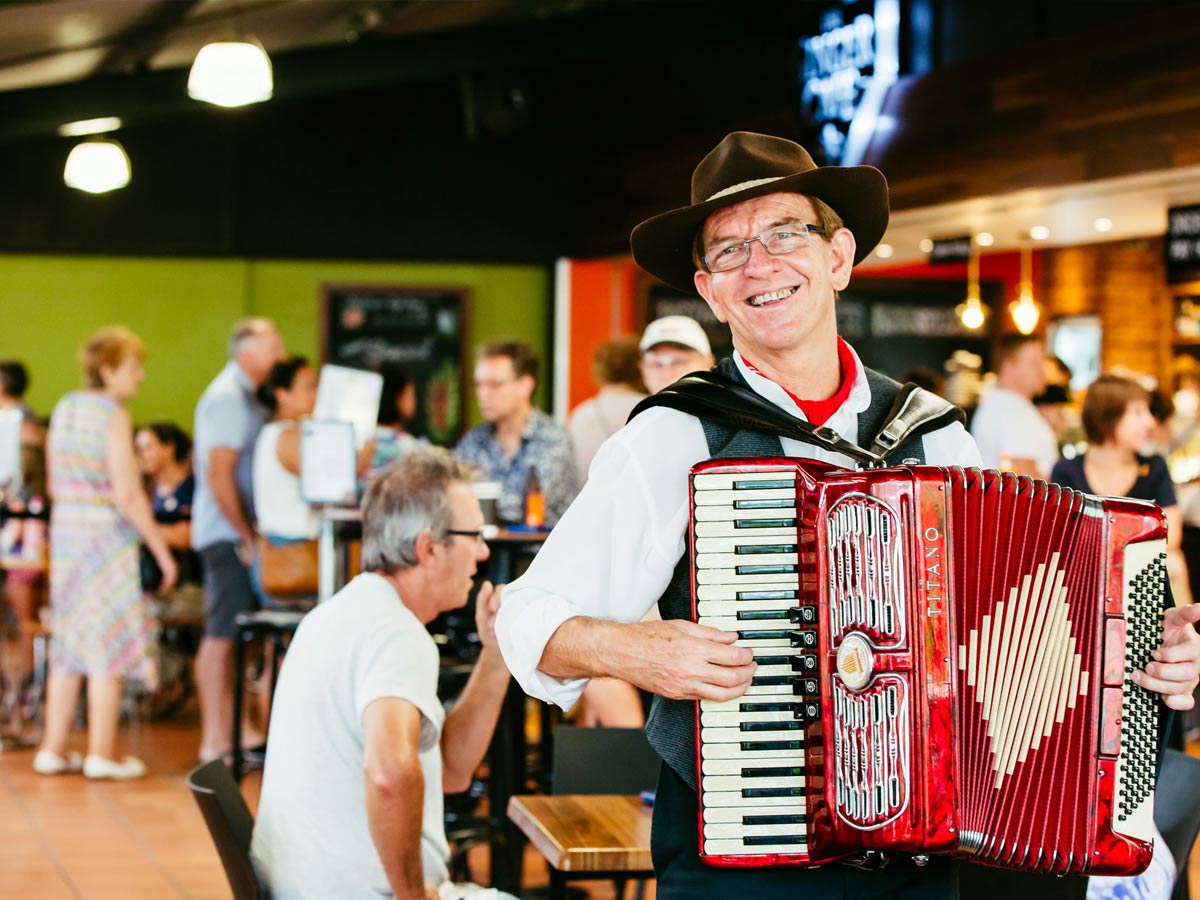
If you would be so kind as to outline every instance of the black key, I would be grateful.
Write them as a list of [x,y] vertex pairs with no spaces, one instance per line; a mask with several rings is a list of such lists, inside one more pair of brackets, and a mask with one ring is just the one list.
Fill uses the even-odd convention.
[[734,509],[790,509],[795,507],[795,498],[785,499],[764,499],[734,500]]
[[794,715],[797,720],[803,722],[809,722],[814,721],[820,718],[820,707],[818,701],[807,701],[794,704]]
[[803,606],[793,607],[788,610],[788,617],[792,623],[803,624],[817,624],[818,612],[816,607],[811,605]]
[[818,635],[816,631],[810,630],[802,630],[800,631],[791,631],[787,633],[790,639],[790,643],[792,647],[802,647],[808,649],[815,649],[818,645]]
[[[798,671],[811,673],[819,671],[818,657],[815,655],[802,654],[791,657],[791,664],[794,671]],[[761,665],[765,664],[762,659],[756,661]]]
[[741,777],[747,778],[760,777],[776,777],[781,778],[802,776],[806,773],[804,767],[784,766],[773,767],[753,768],[749,767],[741,769]]
[[741,750],[745,752],[780,750],[804,750],[804,745],[802,741],[743,741],[738,743]]
[[783,655],[776,655],[772,656],[760,656],[755,658],[756,663],[760,666],[786,665],[792,657]]
[[760,640],[783,639],[788,637],[789,633],[787,630],[740,630],[737,632],[739,639],[745,640]]
[[739,712],[784,712],[792,710],[794,704],[789,702],[747,702],[739,704]]
[[786,844],[793,844],[802,845],[806,843],[805,835],[771,835],[767,836],[747,836],[742,839],[745,846],[766,846]]
[[815,697],[819,695],[819,681],[815,678],[795,678],[793,675],[793,694],[811,696]]
[[743,554],[747,555],[760,554],[791,553],[795,553],[797,549],[795,545],[780,544],[782,545],[743,545],[735,547],[735,554]]
[[798,599],[798,592],[785,590],[769,590],[765,591],[742,591],[736,592],[736,600],[778,600],[785,601]]
[[801,723],[797,721],[786,721],[782,722],[744,722],[739,725],[740,730],[744,732],[767,731],[793,731],[802,729]]
[[740,565],[735,567],[735,572],[737,575],[776,574],[793,574],[797,572],[797,566],[793,565],[764,565]]
[[805,788],[795,787],[797,788],[745,788],[741,790],[741,795],[745,798],[790,797],[803,797],[805,793]]
[[738,612],[736,616],[737,620],[746,621],[771,620],[781,619],[785,617],[785,612],[782,610],[744,610]]
[[796,527],[796,518],[778,519],[746,519],[736,520],[734,524],[736,528],[744,528],[748,529],[759,528],[791,528]]
[[802,814],[786,814],[784,815],[755,815],[743,816],[742,820],[742,824],[747,826],[764,825],[804,824],[807,818]]

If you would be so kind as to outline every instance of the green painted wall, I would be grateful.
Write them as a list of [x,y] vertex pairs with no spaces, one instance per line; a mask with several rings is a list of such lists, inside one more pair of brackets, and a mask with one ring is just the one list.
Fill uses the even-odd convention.
[[[148,345],[147,376],[140,395],[129,405],[136,421],[168,418],[190,427],[195,400],[223,363],[225,340],[232,322],[247,315],[264,315],[276,320],[290,350],[316,358],[319,354],[319,309],[322,283],[465,287],[470,290],[470,343],[503,336],[527,341],[541,352],[544,373],[548,368],[550,325],[550,270],[534,266],[300,261],[8,255],[0,254],[0,357],[23,359],[31,373],[30,406],[46,416],[59,397],[81,383],[76,349],[88,335],[106,324],[123,324],[138,333]],[[549,395],[540,387],[537,402],[545,402]],[[470,421],[479,421],[472,401]]]

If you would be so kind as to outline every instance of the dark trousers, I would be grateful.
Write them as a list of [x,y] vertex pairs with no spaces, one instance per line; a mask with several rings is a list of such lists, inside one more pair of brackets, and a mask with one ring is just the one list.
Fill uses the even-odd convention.
[[666,764],[661,767],[654,809],[651,843],[659,900],[817,900],[883,900],[887,897],[908,900],[953,900],[958,897],[957,865],[949,860],[935,858],[920,868],[906,857],[896,858],[882,871],[865,871],[842,865],[829,865],[814,869],[801,869],[789,867],[733,869],[710,867],[701,862],[698,855],[698,795]]

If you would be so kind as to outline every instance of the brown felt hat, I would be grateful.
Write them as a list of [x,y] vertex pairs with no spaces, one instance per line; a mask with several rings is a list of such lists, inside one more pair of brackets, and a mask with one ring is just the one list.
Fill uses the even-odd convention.
[[697,165],[692,178],[691,205],[654,216],[635,227],[631,235],[631,250],[638,265],[675,288],[689,292],[694,291],[692,249],[695,234],[712,212],[755,197],[782,192],[797,193],[820,199],[837,212],[856,239],[855,265],[865,259],[883,237],[889,218],[888,185],[882,173],[874,167],[817,167],[804,147],[787,139],[748,132],[736,132],[728,135]]

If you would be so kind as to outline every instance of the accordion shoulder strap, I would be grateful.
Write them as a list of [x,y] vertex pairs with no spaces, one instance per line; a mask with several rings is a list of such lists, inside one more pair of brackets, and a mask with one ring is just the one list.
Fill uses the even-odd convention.
[[747,430],[789,438],[842,454],[867,467],[882,465],[891,451],[922,435],[955,421],[964,421],[962,411],[938,397],[911,384],[903,386],[879,375],[871,379],[872,392],[879,391],[881,380],[886,386],[895,385],[897,393],[889,411],[878,428],[867,427],[867,435],[873,435],[870,450],[849,441],[831,429],[813,424],[789,414],[742,383],[733,361],[725,359],[710,371],[689,374],[665,389],[641,401],[630,414],[630,420],[650,407],[663,406],[681,411],[705,421],[734,430]]

